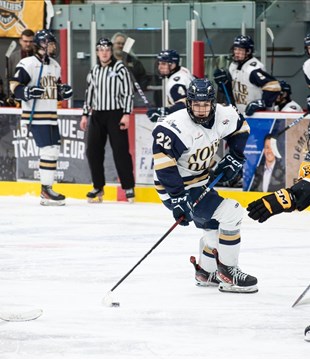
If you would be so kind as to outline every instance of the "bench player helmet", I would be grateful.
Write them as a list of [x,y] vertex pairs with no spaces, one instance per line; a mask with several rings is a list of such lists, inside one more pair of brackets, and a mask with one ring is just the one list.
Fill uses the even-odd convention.
[[158,54],[157,59],[157,60],[161,62],[174,63],[179,67],[180,57],[177,51],[175,50],[163,50]]
[[[215,114],[216,105],[215,92],[212,82],[205,78],[203,79],[195,79],[191,82],[187,91],[187,97],[186,101],[187,111],[190,117],[196,124],[203,125],[209,125],[213,121]],[[207,102],[211,102],[211,106],[210,111],[203,116],[198,116],[194,114],[192,106],[192,101]]]
[[52,57],[56,57],[57,51],[57,40],[53,33],[50,30],[44,29],[36,32],[33,39],[33,42],[36,53],[40,50],[44,50],[46,53],[49,42],[50,43],[54,43],[56,48],[52,50],[54,51],[47,54],[48,55]]
[[235,37],[233,42],[232,49],[232,50],[235,48],[241,48],[246,50],[245,60],[249,59],[253,54],[254,52],[254,42],[250,36],[246,35],[240,35]]
[[310,33],[309,33],[305,36],[304,40],[304,44],[307,54],[310,55],[310,54],[308,50],[308,46],[310,46]]
[[281,87],[281,91],[282,93],[285,92],[288,94],[286,95],[291,95],[291,87],[286,81],[282,80],[280,81],[279,82]]
[[[168,77],[179,69],[180,57],[177,51],[173,50],[162,50],[157,56],[157,63],[159,74],[163,77]],[[167,66],[163,66],[162,63],[168,64]]]

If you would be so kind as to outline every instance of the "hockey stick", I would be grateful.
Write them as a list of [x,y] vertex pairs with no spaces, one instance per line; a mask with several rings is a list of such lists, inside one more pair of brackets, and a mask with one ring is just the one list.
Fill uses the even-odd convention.
[[274,35],[271,29],[272,28],[267,27],[267,29],[266,30],[271,40],[272,45],[272,49],[271,66],[271,75],[273,75],[274,61],[275,44],[274,43]]
[[292,308],[298,304],[306,294],[309,290],[310,288],[310,283],[308,286],[303,292],[296,300],[292,306]]
[[43,314],[43,310],[39,309],[34,309],[34,310],[23,312],[12,312],[0,311],[0,320],[10,322],[19,322],[35,320]]
[[[216,60],[215,55],[212,45],[212,44],[210,40],[205,26],[202,18],[198,11],[194,10],[193,9],[193,14],[197,17],[199,18],[200,22],[202,27],[208,44],[212,55],[213,60],[217,61]],[[232,104],[231,103],[231,100],[229,95],[225,84],[223,83],[221,83],[228,105]],[[215,61],[215,65],[217,69],[219,68],[217,63]]]
[[[185,216],[181,216],[168,230],[153,246],[127,273],[117,282],[105,296],[102,301],[104,305],[111,307],[118,307],[120,303],[116,302],[112,302],[112,292],[131,274],[154,249],[156,249],[161,242],[181,223]],[[194,208],[206,195],[216,184],[222,177],[224,173],[221,173],[215,178],[196,200],[193,204]]]
[[308,111],[303,114],[303,115],[296,119],[277,134],[270,138],[270,145],[272,150],[276,157],[280,158],[282,157],[278,150],[277,143],[277,141],[278,137],[292,127],[296,125],[308,115],[310,114],[310,111]]
[[193,14],[199,18],[206,38],[208,44],[211,51],[211,53],[214,60],[215,58],[215,53],[214,53],[212,45],[210,40],[206,29],[203,22],[202,18],[198,12],[199,11],[193,10]]
[[5,54],[6,62],[6,71],[7,89],[7,96],[9,97],[10,90],[9,77],[9,59],[11,56],[17,45],[16,41],[13,40],[10,44]]
[[126,41],[123,48],[123,52],[125,55],[123,59],[124,64],[125,64],[127,69],[128,69],[131,79],[137,91],[144,103],[148,108],[151,108],[151,104],[149,102],[142,89],[140,85],[137,81],[134,75],[131,70],[127,65],[127,58],[130,51],[135,41],[133,38],[127,37]]
[[[33,101],[31,112],[29,119],[29,123],[27,128],[27,132],[26,139],[30,138],[29,137],[29,134],[30,132],[33,119],[33,117],[35,109],[36,102],[37,98],[34,98]],[[39,74],[37,82],[37,87],[41,86],[40,85],[41,78],[43,70],[44,63],[44,59],[42,57],[42,62],[40,68]]]

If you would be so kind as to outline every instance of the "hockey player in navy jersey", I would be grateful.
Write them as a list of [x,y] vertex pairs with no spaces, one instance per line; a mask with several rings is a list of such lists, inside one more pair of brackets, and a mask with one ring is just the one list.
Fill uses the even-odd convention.
[[23,59],[17,64],[15,75],[10,83],[10,87],[12,92],[16,98],[22,100],[22,114],[21,119],[22,125],[27,125],[28,129],[32,134],[36,144],[39,148],[40,161],[39,162],[39,167],[41,186],[41,205],[65,205],[65,196],[52,190],[56,170],[60,147],[60,135],[57,120],[57,101],[69,99],[72,95],[72,90],[70,86],[61,83],[61,70],[59,65],[55,59],[56,38],[50,31],[45,29],[37,32],[34,37],[34,55]]
[[276,78],[269,74],[265,70],[265,66],[253,55],[254,51],[254,42],[250,36],[240,35],[235,38],[232,46],[233,56],[233,60],[229,67],[229,73],[224,69],[216,69],[214,73],[214,79],[221,91],[224,84],[232,94],[232,101],[241,113],[250,116],[256,111],[273,110],[274,103],[281,90],[280,85]]
[[167,78],[166,89],[166,95],[168,106],[164,107],[156,108],[151,108],[147,110],[147,115],[152,122],[156,122],[160,116],[165,116],[173,112],[186,107],[185,103],[186,101],[186,91],[190,83],[194,78],[193,76],[187,68],[180,66],[180,57],[177,51],[173,50],[163,50],[157,55],[158,66],[158,70],[161,77]]
[[211,180],[211,166],[213,158],[217,151],[221,139],[227,140],[230,151],[219,163],[214,173],[215,177],[223,172],[223,179],[227,181],[234,178],[241,171],[245,160],[244,150],[249,134],[249,126],[241,114],[231,105],[227,106],[216,104],[214,87],[208,79],[195,79],[190,83],[187,93],[186,108],[177,111],[158,121],[153,131],[153,152],[155,175],[155,186],[162,201],[172,212],[175,219],[183,218],[181,225],[188,225],[192,220],[196,227],[203,230],[203,235],[200,241],[200,255],[199,264],[192,256],[191,261],[195,266],[195,277],[199,285],[219,285],[219,291],[230,292],[250,293],[258,291],[256,278],[241,271],[238,265],[238,260],[240,248],[240,230],[243,213],[241,205],[235,200],[222,198],[213,188],[194,208],[193,204],[199,197]]

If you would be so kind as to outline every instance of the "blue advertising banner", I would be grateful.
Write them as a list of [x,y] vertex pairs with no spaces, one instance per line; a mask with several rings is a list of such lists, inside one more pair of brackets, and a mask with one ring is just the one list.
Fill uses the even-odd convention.
[[[285,134],[279,137],[277,144],[278,149],[282,157],[278,159],[272,152],[268,143],[268,137],[273,136],[285,128],[285,119],[257,118],[248,118],[247,120],[250,126],[251,131],[245,151],[245,155],[247,159],[244,167],[243,188],[245,191],[275,191],[270,189],[270,187],[265,186],[263,190],[263,173],[266,160],[266,156],[271,161],[275,160],[277,165],[284,169],[285,165],[284,163],[285,155]],[[285,173],[283,174],[283,184],[285,184]],[[280,184],[275,184],[278,190]]]
[[[300,117],[302,113],[261,112],[247,118],[251,131],[245,151],[245,155],[247,159],[244,166],[243,185],[243,190],[248,191],[255,191],[272,192],[284,187],[290,186],[297,181],[297,175],[300,162],[307,151],[306,146],[305,134],[310,120],[306,118],[277,137],[277,134],[296,119]],[[271,146],[271,138],[276,139],[276,150],[275,145]]]

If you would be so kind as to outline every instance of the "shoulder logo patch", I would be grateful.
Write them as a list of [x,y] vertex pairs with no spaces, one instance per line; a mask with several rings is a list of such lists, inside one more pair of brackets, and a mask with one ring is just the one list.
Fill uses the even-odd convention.
[[180,76],[177,76],[172,79],[177,82],[178,81],[180,80]]
[[257,62],[255,61],[253,62],[251,62],[250,65],[251,66],[255,67],[257,64]]

